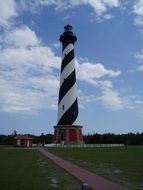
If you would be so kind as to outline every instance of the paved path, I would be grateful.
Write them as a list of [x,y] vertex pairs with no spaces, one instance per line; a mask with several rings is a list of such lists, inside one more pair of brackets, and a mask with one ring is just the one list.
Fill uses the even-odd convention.
[[55,155],[41,148],[37,149],[45,156],[52,160],[54,162],[58,165],[63,168],[68,172],[77,178],[81,181],[88,184],[92,189],[97,190],[127,190],[127,189],[108,180],[84,169],[78,166]]

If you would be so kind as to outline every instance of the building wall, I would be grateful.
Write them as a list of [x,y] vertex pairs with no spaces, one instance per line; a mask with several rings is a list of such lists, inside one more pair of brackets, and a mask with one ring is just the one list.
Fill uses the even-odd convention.
[[18,147],[25,148],[32,147],[32,140],[30,139],[16,139],[16,146]]

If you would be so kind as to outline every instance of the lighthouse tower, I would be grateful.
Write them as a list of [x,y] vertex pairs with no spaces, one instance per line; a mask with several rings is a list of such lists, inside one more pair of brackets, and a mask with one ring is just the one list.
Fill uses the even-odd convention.
[[58,111],[57,126],[54,126],[55,132],[54,130],[54,135],[55,143],[68,144],[81,144],[83,143],[82,130],[82,126],[78,125],[78,100],[77,96],[76,77],[75,65],[74,52],[74,43],[75,43],[77,39],[75,35],[73,34],[72,30],[72,26],[68,25],[64,27],[64,32],[60,37],[60,43],[61,41],[63,47],[62,56],[61,70],[60,83],[59,96],[58,107]]

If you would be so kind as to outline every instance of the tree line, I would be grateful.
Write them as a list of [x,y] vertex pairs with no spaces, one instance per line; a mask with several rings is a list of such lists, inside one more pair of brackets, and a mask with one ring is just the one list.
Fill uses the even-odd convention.
[[139,133],[133,134],[135,133],[121,134],[110,134],[112,133],[101,134],[95,133],[97,134],[89,134],[84,136],[83,139],[84,137],[84,142],[87,144],[117,144],[134,145],[143,145],[143,133]]
[[[101,134],[95,133],[97,134],[92,134],[84,135],[83,137],[85,144],[117,144],[134,145],[143,145],[143,133],[137,133],[119,134],[110,134],[112,133]],[[33,138],[33,144],[49,144],[53,143],[54,135],[52,134],[45,134],[45,136],[42,132],[42,134],[38,136],[34,135],[28,134],[27,135]],[[18,134],[15,132],[11,135],[0,135],[0,145],[13,145],[14,139],[14,137]]]

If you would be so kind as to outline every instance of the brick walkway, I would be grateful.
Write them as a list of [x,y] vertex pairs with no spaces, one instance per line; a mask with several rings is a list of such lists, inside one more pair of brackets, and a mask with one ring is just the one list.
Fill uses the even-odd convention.
[[61,167],[71,174],[77,178],[81,181],[88,184],[92,189],[97,190],[127,190],[127,189],[110,181],[105,179],[106,178],[101,177],[78,166],[55,155],[41,148],[37,149],[45,156],[52,160],[54,162]]

